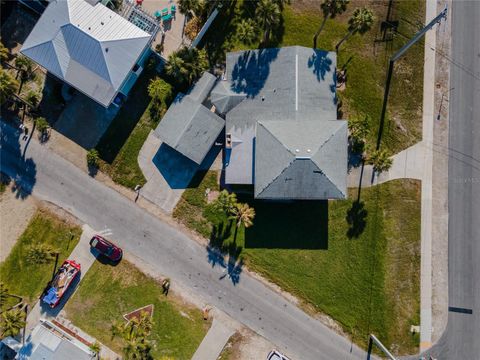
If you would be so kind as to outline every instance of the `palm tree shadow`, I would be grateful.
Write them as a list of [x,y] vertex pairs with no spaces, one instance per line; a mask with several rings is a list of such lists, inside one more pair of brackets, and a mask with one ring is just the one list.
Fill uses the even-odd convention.
[[349,225],[347,232],[348,239],[357,238],[362,234],[365,229],[366,225],[366,220],[368,212],[365,208],[364,202],[358,201],[354,201],[351,208],[347,212],[346,220]]

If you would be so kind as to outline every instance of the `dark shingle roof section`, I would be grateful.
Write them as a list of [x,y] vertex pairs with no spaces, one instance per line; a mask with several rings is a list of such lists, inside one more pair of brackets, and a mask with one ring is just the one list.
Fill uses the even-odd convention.
[[179,94],[172,104],[155,130],[155,134],[165,143],[196,163],[201,164],[210,149],[224,127],[224,120],[208,109],[189,95]]
[[327,121],[286,122],[270,121],[261,122],[257,123],[256,140],[255,173],[255,197],[261,199],[276,199],[280,200],[301,199],[346,199],[347,153],[347,122],[342,120]]

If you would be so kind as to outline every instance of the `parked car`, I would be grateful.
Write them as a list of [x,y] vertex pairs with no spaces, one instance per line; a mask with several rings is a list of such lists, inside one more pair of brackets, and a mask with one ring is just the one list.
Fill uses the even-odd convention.
[[267,356],[267,360],[291,360],[276,350],[271,350]]
[[102,255],[106,257],[110,260],[114,262],[120,261],[123,255],[122,249],[112,243],[99,235],[94,235],[90,241],[90,246],[98,251]]

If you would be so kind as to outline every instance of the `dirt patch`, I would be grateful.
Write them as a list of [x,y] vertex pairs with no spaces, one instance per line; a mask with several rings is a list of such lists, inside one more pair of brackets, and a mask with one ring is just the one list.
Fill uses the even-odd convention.
[[219,359],[220,360],[252,360],[265,359],[270,351],[276,347],[274,345],[261,336],[246,328],[243,328],[236,332],[229,340],[225,346]]
[[39,204],[34,198],[30,196],[24,199],[17,198],[16,193],[12,188],[13,184],[10,184],[0,196],[0,262],[5,260],[9,254],[16,241],[27,227]]

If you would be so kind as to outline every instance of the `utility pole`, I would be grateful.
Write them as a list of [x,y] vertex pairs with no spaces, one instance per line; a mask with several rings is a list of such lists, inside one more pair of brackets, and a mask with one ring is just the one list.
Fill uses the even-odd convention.
[[395,54],[390,58],[387,73],[383,104],[382,109],[379,128],[376,147],[376,150],[379,150],[380,146],[381,139],[383,131],[385,118],[388,99],[395,61],[399,59],[408,49],[424,36],[425,33],[438,23],[446,19],[447,15],[447,7],[443,11],[432,20],[421,30],[406,44]]

